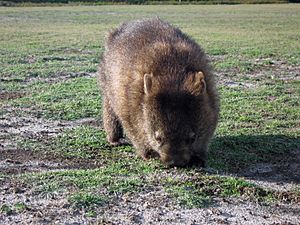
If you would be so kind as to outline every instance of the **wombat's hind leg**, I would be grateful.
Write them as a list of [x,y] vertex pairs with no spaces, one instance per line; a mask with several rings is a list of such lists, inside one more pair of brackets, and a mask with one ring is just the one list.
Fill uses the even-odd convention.
[[128,144],[128,143],[123,137],[123,131],[122,126],[120,122],[115,113],[110,105],[109,101],[104,97],[102,107],[103,105],[103,123],[105,131],[106,131],[107,137],[108,142],[112,145],[115,146],[126,144]]

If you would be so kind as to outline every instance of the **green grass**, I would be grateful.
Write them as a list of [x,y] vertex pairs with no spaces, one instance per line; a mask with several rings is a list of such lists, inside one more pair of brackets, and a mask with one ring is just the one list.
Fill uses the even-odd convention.
[[37,83],[31,86],[30,89],[31,94],[29,94],[13,102],[12,106],[27,107],[33,108],[32,114],[38,117],[42,117],[54,119],[72,120],[100,115],[100,110],[101,100],[95,78],[76,78],[68,81],[51,84]]
[[211,152],[209,160],[211,166],[219,169],[235,171],[239,168],[243,168],[257,162],[267,162],[270,160],[275,161],[287,154],[292,150],[296,149],[300,146],[299,131],[300,124],[299,97],[299,81],[292,81],[287,84],[274,79],[273,83],[263,85],[252,89],[240,87],[233,88],[225,87],[220,88],[221,96],[221,114],[216,136],[211,145],[210,152]]
[[37,184],[37,193],[44,194],[49,194],[53,192],[58,192],[75,189],[79,191],[101,189],[106,193],[111,194],[121,194],[129,192],[134,192],[143,188],[147,184],[143,182],[146,178],[147,175],[153,173],[156,168],[156,163],[146,162],[136,158],[131,159],[125,158],[119,158],[118,161],[113,159],[102,168],[92,169],[88,170],[84,169],[76,170],[67,170],[55,172],[51,172],[32,174],[27,174],[20,176],[28,182],[33,182]]
[[81,125],[74,128],[67,129],[57,136],[52,138],[22,139],[18,141],[18,147],[28,151],[33,151],[40,155],[44,153],[57,156],[59,158],[83,160],[98,160],[97,162],[108,162],[112,161],[116,162],[123,159],[124,157],[127,158],[134,155],[134,151],[131,146],[127,146],[111,147],[106,140],[106,136],[104,131],[94,127],[86,125]]
[[292,64],[297,64],[300,58],[299,49],[299,36],[297,29],[299,18],[298,7],[293,5],[264,5],[256,6],[251,5],[247,6],[156,6],[111,6],[91,7],[85,6],[81,7],[5,8],[0,9],[1,14],[0,18],[4,21],[0,29],[3,34],[0,39],[0,47],[1,51],[0,58],[1,66],[0,71],[2,78],[10,80],[24,80],[37,77],[51,77],[63,73],[96,72],[105,33],[111,28],[124,21],[140,18],[159,16],[180,27],[198,41],[210,55],[218,55],[225,56],[225,60],[216,63],[216,69],[235,68],[245,71],[249,67],[257,67],[251,60],[258,58],[269,58],[280,59]]
[[[0,35],[0,97],[5,94],[12,94],[11,98],[0,98],[0,114],[10,116],[9,112],[18,117],[33,117],[72,122],[85,118],[101,119],[101,98],[95,76],[103,48],[105,34],[122,22],[135,19],[157,16],[179,27],[202,45],[211,58],[218,77],[221,100],[221,113],[216,135],[210,146],[209,165],[214,171],[236,173],[246,170],[257,163],[275,163],[284,158],[300,146],[300,114],[299,109],[300,83],[297,77],[300,59],[300,37],[299,32],[300,6],[291,4],[281,5],[197,6],[112,6],[44,7],[0,8],[0,33],[5,35]],[[281,201],[280,194],[257,186],[243,179],[231,176],[210,175],[195,168],[182,169],[166,168],[158,160],[144,161],[138,158],[131,146],[113,147],[109,146],[105,139],[105,134],[101,128],[79,124],[69,129],[63,129],[57,137],[41,134],[31,137],[15,137],[12,141],[18,140],[18,148],[31,152],[37,156],[71,166],[63,170],[21,174],[16,177],[29,185],[38,197],[49,199],[64,195],[72,206],[84,210],[88,216],[95,216],[98,207],[106,207],[108,203],[115,201],[115,196],[133,195],[158,189],[164,191],[176,203],[188,208],[205,207],[220,197],[233,197],[265,202]],[[20,203],[16,205],[2,204],[0,212],[6,215],[16,212],[23,212],[28,206]],[[8,179],[7,173],[0,173],[0,179]],[[299,196],[298,188],[294,194]]]
[[228,136],[216,137],[211,144],[209,160],[209,165],[214,168],[225,171],[229,171],[233,172],[242,169],[244,169],[256,163],[263,162],[267,163],[271,162],[275,162],[281,158],[283,158],[298,147],[300,142],[299,138],[295,138],[285,135],[239,135],[235,136]]
[[197,4],[207,4],[205,5],[214,4],[260,4],[281,3],[288,3],[288,0],[191,0],[193,1],[187,0],[178,1],[174,0],[149,0],[151,1],[143,0],[126,0],[117,1],[110,0],[112,1],[106,0],[107,1],[101,0],[88,1],[68,0],[70,1],[62,0],[55,0],[57,1],[49,0],[23,0],[14,2],[8,1],[3,1],[2,6],[67,6],[68,4],[73,5],[117,5],[122,4],[120,5],[129,4],[145,4],[156,5],[154,4],[163,5],[174,5]]
[[96,207],[104,205],[106,201],[105,198],[105,196],[100,196],[86,193],[82,193],[78,192],[80,193],[75,193],[70,196],[69,198],[69,202],[75,206],[73,207],[79,208],[83,208],[91,210]]
[[1,172],[0,173],[0,178],[5,178],[7,175]]
[[[164,173],[165,169],[158,166],[154,167],[150,162],[146,163],[140,160],[130,161],[122,161],[99,169],[81,170],[70,170],[22,175],[20,178],[26,182],[32,184],[34,192],[44,197],[55,196],[59,193],[76,193],[69,196],[69,201],[77,207],[88,208],[98,205],[102,205],[110,201],[114,201],[114,196],[124,195],[130,193],[132,194],[150,190],[153,184],[152,176],[156,173],[165,175],[160,176],[160,182],[163,186],[163,190],[176,202],[184,207],[191,208],[205,207],[214,201],[214,197],[241,197],[262,202],[267,202],[279,200],[279,198],[274,191],[265,190],[249,182],[239,178],[231,177],[222,177],[214,175],[207,175],[203,172],[199,174],[195,175],[192,170],[187,174],[184,169],[179,170],[178,174],[185,177],[178,179],[174,178],[171,174],[165,174]],[[190,177],[186,175],[193,175]]]
[[250,199],[254,201],[258,201],[262,202],[267,203],[278,201],[279,198],[274,191],[265,190],[243,179],[237,178],[236,177],[214,176],[202,174],[202,175],[196,178],[183,181],[171,179],[166,179],[166,190],[177,202],[185,207],[190,208],[204,207],[208,206],[213,202],[215,197],[241,197],[246,199]]
[[14,206],[15,209],[17,213],[21,213],[27,210],[27,207],[25,203],[21,202],[20,203],[16,203]]
[[54,140],[54,144],[53,148],[57,149],[66,156],[73,156],[78,158],[82,157],[83,158],[92,158],[95,153],[95,151],[99,151],[99,149],[103,149],[107,148],[110,149],[109,145],[106,141],[106,136],[104,132],[98,129],[86,126],[82,126],[75,129],[72,129],[67,131]]
[[0,210],[0,212],[1,214],[10,215],[14,212],[13,211],[8,205],[5,204],[1,205]]
[[297,109],[299,106],[298,96],[299,98],[299,82],[293,82],[286,84],[280,81],[276,82],[273,84],[262,85],[256,88],[251,89],[243,88],[226,88],[222,87],[220,90],[221,94],[221,112],[220,125],[217,132],[223,135],[245,135],[252,134],[256,131],[262,134],[285,134],[287,133],[297,135],[296,131],[290,130],[295,126],[300,125],[300,113]]
[[170,187],[166,188],[166,192],[169,193],[172,198],[179,204],[186,208],[202,208],[208,206],[211,202],[211,196],[209,196],[205,193],[200,190],[199,190],[192,185],[190,184],[184,185],[180,184],[182,185],[170,185]]
[[0,205],[0,215],[3,214],[9,216],[13,214],[19,214],[27,210],[28,209],[29,209],[27,205],[26,204],[22,202],[18,202],[11,206],[6,204],[4,204]]

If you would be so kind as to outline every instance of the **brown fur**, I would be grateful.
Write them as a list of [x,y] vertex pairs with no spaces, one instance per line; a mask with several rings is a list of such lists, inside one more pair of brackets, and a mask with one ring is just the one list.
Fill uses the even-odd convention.
[[170,165],[183,166],[193,164],[198,164],[204,166],[207,158],[207,148],[217,124],[219,105],[218,95],[215,86],[214,78],[205,53],[194,41],[177,29],[159,19],[151,19],[125,23],[109,34],[99,70],[99,83],[102,91],[103,101],[103,119],[108,141],[115,146],[123,142],[123,129],[137,151],[144,159],[148,159],[151,155],[158,155],[165,164]]

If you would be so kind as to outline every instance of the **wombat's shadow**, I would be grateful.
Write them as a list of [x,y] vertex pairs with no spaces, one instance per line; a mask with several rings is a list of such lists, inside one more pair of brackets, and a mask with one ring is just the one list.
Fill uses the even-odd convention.
[[215,168],[226,173],[232,173],[240,176],[263,181],[277,182],[300,183],[300,137],[291,137],[283,135],[241,135],[239,136],[229,136],[215,137],[212,141],[210,148],[209,159],[209,167]]

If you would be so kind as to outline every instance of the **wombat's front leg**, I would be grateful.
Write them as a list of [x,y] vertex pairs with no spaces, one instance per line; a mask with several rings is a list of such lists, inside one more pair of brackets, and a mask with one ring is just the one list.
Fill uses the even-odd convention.
[[189,164],[191,166],[206,167],[207,165],[207,158],[208,148],[209,138],[207,138],[199,141],[199,142],[195,144],[194,149],[192,153],[191,158]]
[[200,149],[202,150],[198,150],[195,154],[191,156],[191,161],[190,159],[189,165],[191,166],[206,167],[207,165],[207,150],[206,150]]
[[127,144],[125,139],[123,139],[123,131],[122,126],[120,122],[112,108],[107,98],[105,97],[104,96],[102,105],[103,109],[103,120],[104,128],[106,132],[108,141],[111,145],[116,146],[124,144]]
[[136,146],[135,144],[135,146],[137,150],[138,151],[136,151],[139,156],[145,160],[148,160],[154,158],[159,158],[159,154],[155,151],[148,147],[142,145],[140,146]]
[[209,142],[212,136],[212,132],[207,135],[203,137],[202,137],[196,141],[193,147],[193,149],[190,162],[189,163],[190,166],[207,167],[208,150]]

